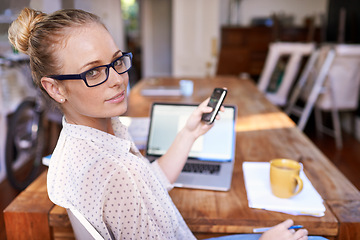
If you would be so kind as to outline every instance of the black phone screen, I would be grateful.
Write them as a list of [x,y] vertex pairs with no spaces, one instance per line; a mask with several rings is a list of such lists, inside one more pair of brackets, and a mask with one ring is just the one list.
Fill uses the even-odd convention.
[[223,101],[224,101],[227,91],[226,89],[219,88],[215,88],[210,98],[208,105],[209,106],[213,108],[213,111],[209,113],[203,114],[202,119],[204,121],[209,123],[210,124],[214,121],[217,114]]

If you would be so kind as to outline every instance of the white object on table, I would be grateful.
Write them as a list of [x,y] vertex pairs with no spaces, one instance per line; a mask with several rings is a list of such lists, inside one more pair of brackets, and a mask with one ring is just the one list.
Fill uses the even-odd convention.
[[326,209],[323,203],[323,200],[311,183],[303,171],[301,169],[300,175],[304,184],[303,190],[297,195],[288,199],[279,198],[273,195],[271,191],[270,180],[270,166],[269,162],[244,162],[243,167],[244,177],[249,207],[274,211],[281,212],[293,215],[308,215],[320,217],[323,216]]

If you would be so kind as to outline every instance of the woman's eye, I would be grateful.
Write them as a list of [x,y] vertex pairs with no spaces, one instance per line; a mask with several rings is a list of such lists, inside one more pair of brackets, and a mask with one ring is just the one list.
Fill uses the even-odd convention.
[[96,77],[99,73],[99,70],[97,69],[93,69],[89,71],[86,73],[86,78],[92,78]]
[[114,62],[114,66],[121,66],[122,64],[122,59],[118,59]]

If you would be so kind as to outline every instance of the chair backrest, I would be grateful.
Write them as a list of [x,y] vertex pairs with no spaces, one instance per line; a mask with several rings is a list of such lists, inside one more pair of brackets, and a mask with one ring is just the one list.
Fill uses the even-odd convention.
[[[358,105],[359,96],[360,76],[360,44],[339,44],[334,47],[335,53],[335,57],[329,70],[327,75],[327,79],[324,85],[325,87],[331,85],[331,91],[333,91],[333,99],[331,99],[330,89],[328,88],[319,97],[318,101],[316,102],[316,106],[321,109],[328,110],[334,107],[340,110],[355,110]],[[337,105],[333,106],[334,99],[336,104]]]
[[104,239],[99,233],[83,215],[77,210],[73,208],[69,209],[67,209],[67,211],[74,233],[77,240],[102,240]]
[[[360,81],[360,44],[357,45],[353,44],[326,44],[319,48],[320,53],[312,72],[309,76],[301,94],[301,98],[306,102],[309,97],[309,95],[316,82],[321,81],[321,85],[324,89],[316,100],[316,105],[319,109],[328,110],[335,108],[341,110],[353,110],[357,108],[358,104]],[[335,54],[328,66],[325,62],[329,57],[330,54]],[[324,76],[321,77],[320,72],[326,71]]]
[[[270,44],[269,51],[266,60],[258,85],[258,89],[266,94],[267,98],[273,103],[277,105],[283,106],[287,103],[287,99],[290,91],[298,73],[300,68],[302,58],[310,55],[314,51],[315,47],[315,43],[300,43],[280,42]],[[273,75],[280,60],[282,56],[289,56],[289,59],[286,64],[285,68],[279,87],[272,93],[267,91]]]
[[332,44],[324,44],[313,52],[313,56],[317,57],[316,58],[312,63],[310,71],[306,74],[304,74],[305,78],[298,82],[297,85],[301,84],[301,86],[296,86],[301,88],[301,92],[300,97],[302,100],[307,101],[316,81],[318,81],[322,77],[326,78],[328,72],[333,62],[334,56],[331,55],[335,55]]

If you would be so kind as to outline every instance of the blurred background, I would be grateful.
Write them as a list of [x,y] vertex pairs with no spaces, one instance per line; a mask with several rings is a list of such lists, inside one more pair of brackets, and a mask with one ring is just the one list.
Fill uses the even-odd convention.
[[[49,13],[62,8],[80,8],[97,14],[101,17],[121,49],[133,52],[135,66],[132,79],[132,85],[142,77],[159,76],[202,76],[218,74],[238,74],[244,72],[248,73],[256,79],[259,76],[265,60],[269,43],[273,41],[302,41],[359,43],[360,39],[360,28],[359,2],[354,0],[341,1],[331,0],[292,0],[177,0],[6,0],[2,0],[0,6],[0,34],[1,46],[0,53],[8,48],[6,33],[9,24],[24,6],[29,6]],[[232,60],[227,56],[226,49],[236,37],[238,41],[237,55],[232,54]]]

